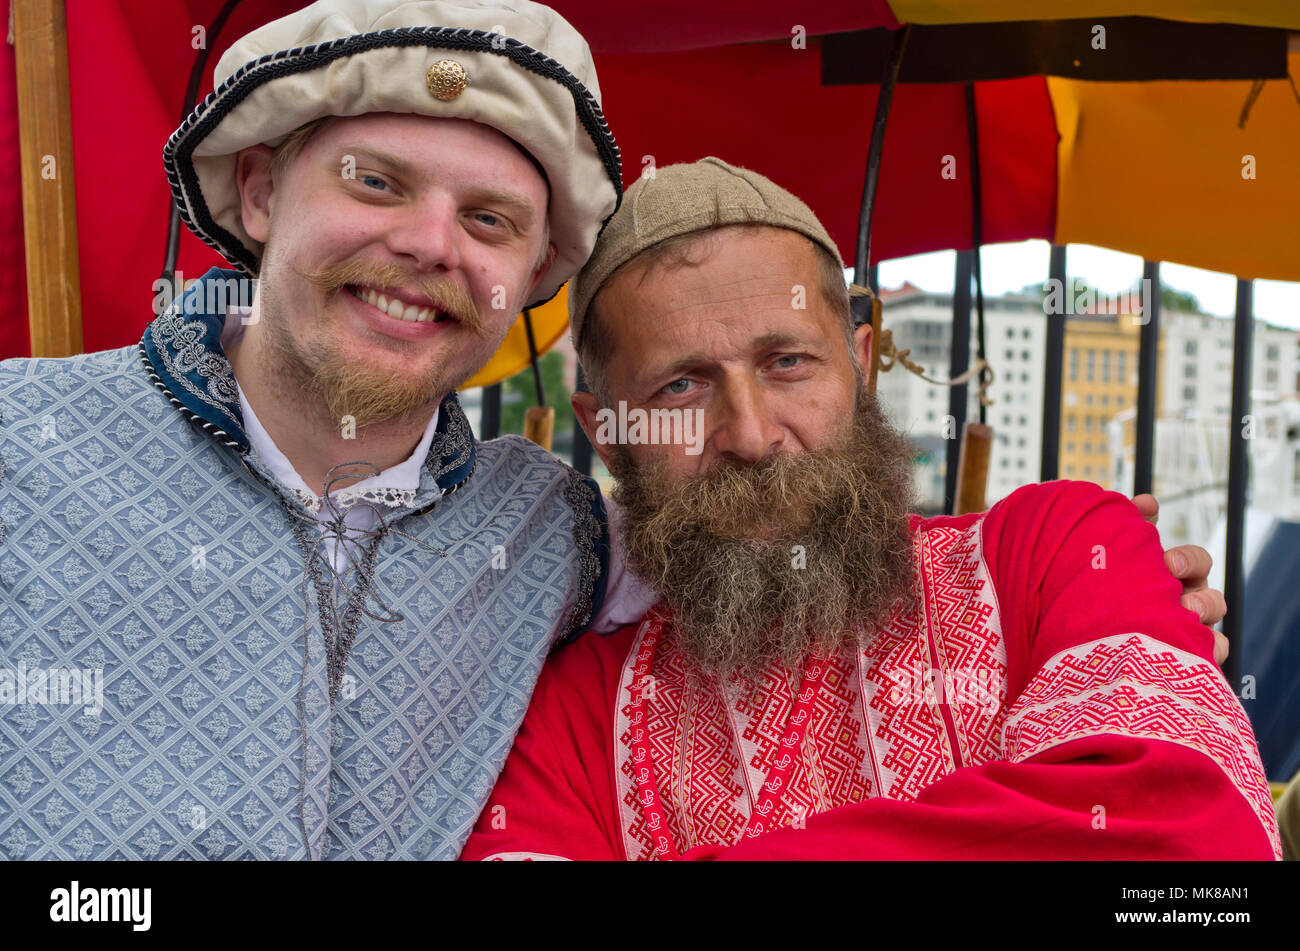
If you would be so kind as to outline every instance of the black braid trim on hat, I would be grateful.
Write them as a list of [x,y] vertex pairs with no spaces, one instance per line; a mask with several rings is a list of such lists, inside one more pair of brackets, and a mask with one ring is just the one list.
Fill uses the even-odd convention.
[[488,31],[437,27],[408,27],[354,35],[311,46],[278,51],[246,63],[203,100],[172,135],[164,147],[164,167],[179,213],[193,232],[224,255],[238,270],[255,277],[259,266],[256,257],[237,238],[214,221],[203,198],[192,158],[195,149],[254,89],[277,78],[317,69],[339,59],[384,47],[426,46],[430,48],[492,53],[506,57],[521,67],[565,86],[573,97],[576,115],[590,137],[616,193],[616,210],[622,199],[621,160],[619,150],[600,107],[588,88],[559,62],[524,43]]

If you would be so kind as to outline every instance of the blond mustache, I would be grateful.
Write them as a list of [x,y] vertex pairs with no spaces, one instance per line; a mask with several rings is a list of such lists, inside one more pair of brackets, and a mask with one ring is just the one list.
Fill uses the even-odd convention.
[[487,329],[471,297],[465,291],[446,279],[434,277],[414,277],[394,264],[376,264],[354,259],[309,272],[299,271],[299,275],[331,296],[351,285],[364,285],[382,291],[389,288],[408,288],[417,290],[433,302],[434,306],[449,314],[463,326],[479,335],[486,335]]

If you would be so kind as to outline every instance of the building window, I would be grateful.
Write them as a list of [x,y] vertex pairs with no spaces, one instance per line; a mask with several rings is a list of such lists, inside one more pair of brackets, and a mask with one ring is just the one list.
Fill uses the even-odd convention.
[[1084,403],[1088,406],[1092,406],[1094,401],[1094,397],[1092,393],[1086,393],[1084,399]]
[[1188,401],[1195,401],[1196,397],[1196,390],[1195,386],[1189,386],[1184,386],[1183,395],[1184,399]]
[[1014,339],[1015,333],[1014,328],[1008,327],[1006,331],[1006,335],[1008,339]]
[[1029,350],[1021,350],[1021,359],[1027,362],[1031,359],[1031,355]]
[[1192,380],[1196,379],[1197,374],[1196,371],[1196,365],[1190,363],[1185,365],[1184,370],[1184,375],[1185,379]]
[[1069,355],[1069,379],[1072,381],[1078,381],[1079,363],[1079,351],[1077,347],[1071,349]]
[[1193,340],[1190,340],[1186,342],[1185,352],[1187,356],[1195,356],[1197,353],[1197,341]]
[[1117,381],[1121,383],[1127,383],[1127,353],[1121,350],[1117,355]]
[[1087,350],[1087,361],[1086,378],[1088,382],[1093,382],[1095,378],[1096,351],[1091,348]]
[[1108,394],[1103,394],[1101,397],[1101,405],[1104,407],[1109,406],[1110,398]]
[[1092,451],[1092,444],[1085,441],[1082,446],[1082,450],[1084,454],[1090,454]]
[[1111,351],[1108,349],[1102,351],[1102,381],[1106,383],[1110,383],[1111,361]]
[[1066,429],[1070,432],[1074,432],[1076,428],[1076,418],[1073,414],[1066,418]]
[[1266,359],[1270,361],[1277,361],[1279,354],[1279,350],[1277,344],[1269,344],[1266,349]]
[[1024,328],[1022,331],[1022,337],[1025,339],[1029,339],[1031,335],[1031,332],[1029,328]]
[[1265,376],[1266,384],[1269,385],[1276,385],[1278,381],[1278,376],[1277,369],[1273,367],[1266,368]]

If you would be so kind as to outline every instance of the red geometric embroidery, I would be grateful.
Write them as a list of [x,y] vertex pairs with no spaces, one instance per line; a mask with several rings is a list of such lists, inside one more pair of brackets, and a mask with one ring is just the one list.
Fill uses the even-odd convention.
[[[917,521],[913,523],[914,565],[922,593],[914,609],[898,612],[863,650],[831,661],[810,730],[773,827],[788,826],[804,816],[874,796],[908,801],[959,766],[1002,760],[1018,762],[1052,746],[1082,736],[1112,733],[1176,741],[1212,757],[1250,802],[1280,856],[1280,843],[1270,797],[1246,714],[1217,669],[1202,659],[1140,634],[1113,636],[1061,652],[1036,673],[1011,709],[1006,708],[1006,653],[997,598],[982,553],[982,519],[961,530]],[[739,841],[794,703],[795,673],[775,665],[764,673],[759,691],[744,693],[689,671],[668,628],[653,664],[654,692],[646,706],[651,751],[672,837],[680,852],[700,844],[731,845]],[[634,779],[628,719],[633,670],[645,626],[624,663],[620,712],[613,737],[623,760],[618,781],[627,858],[648,859],[654,854]]]
[[[954,769],[953,747],[963,763],[977,763],[997,758],[996,727],[1005,691],[1005,655],[996,603],[981,556],[979,523],[963,530],[913,524],[915,571],[926,580],[924,596],[913,611],[896,614],[863,651],[830,660],[811,728],[772,827],[791,826],[803,817],[877,795],[908,800]],[[647,734],[671,834],[680,852],[700,844],[734,844],[740,840],[795,701],[798,674],[776,665],[763,672],[759,689],[745,691],[689,671],[668,629],[658,649],[652,671],[654,691],[646,706]],[[634,780],[629,724],[632,670],[644,631],[643,626],[624,667],[615,739],[623,758],[618,781],[625,851],[630,859],[650,859],[654,851]],[[972,702],[968,683],[980,684],[992,701]]]
[[1173,742],[1205,754],[1221,768],[1252,807],[1273,844],[1275,856],[1281,858],[1281,845],[1270,792],[1245,711],[1218,669],[1204,659],[1143,634],[1133,633],[1112,636],[1064,650],[1045,663],[1009,710],[1004,730],[1007,760],[1017,763],[1062,743],[1081,737],[1114,734]]

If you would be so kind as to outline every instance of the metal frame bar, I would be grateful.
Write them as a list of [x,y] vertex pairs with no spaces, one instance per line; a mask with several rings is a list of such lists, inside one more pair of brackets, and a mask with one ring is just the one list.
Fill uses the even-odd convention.
[[[1245,567],[1243,555],[1246,500],[1249,482],[1249,444],[1245,436],[1245,418],[1251,411],[1250,387],[1252,376],[1254,318],[1253,313],[1253,281],[1238,279],[1234,323],[1233,369],[1229,448],[1224,589],[1227,611],[1222,627],[1227,636],[1240,638],[1244,632]],[[1236,690],[1240,684],[1242,645],[1239,639],[1230,652],[1224,668],[1225,677]]]
[[862,193],[854,266],[854,282],[864,286],[869,279],[871,227],[885,136],[892,99],[903,55],[911,27],[907,25],[894,33],[887,67],[878,93]]
[[[1066,318],[1063,308],[1061,313],[1045,314],[1047,325],[1046,331],[1042,434],[1040,464],[1040,481],[1051,481],[1059,478],[1061,411],[1063,387],[1063,365]],[[1050,249],[1049,266],[1049,281],[1056,282],[1056,286],[1064,289],[1066,278],[1066,246],[1053,244]]]
[[[958,251],[956,255],[949,379],[955,379],[968,369],[970,356],[973,256],[972,251]],[[954,510],[958,469],[958,449],[967,415],[968,397],[968,383],[949,387],[949,414],[953,420],[952,438],[946,440],[945,457],[945,488],[944,513],[951,515]]]
[[[981,173],[975,87],[974,83],[967,82],[964,88],[967,126],[971,191],[972,238],[972,267],[975,291],[976,335],[976,353],[980,360],[986,360],[985,314],[981,264],[982,234],[982,178]],[[987,420],[987,408],[981,399],[977,407],[978,422],[983,425]],[[978,378],[979,385],[983,386],[987,382],[988,370],[981,367]]]
[[479,439],[484,440],[496,438],[500,433],[502,394],[502,383],[496,383],[483,388],[481,421]]
[[[573,428],[574,430],[571,459],[573,468],[584,476],[591,476],[594,450],[586,436],[585,432],[579,423],[576,415],[571,408],[574,418]],[[580,364],[577,370],[577,376],[575,386],[577,391],[590,391]]]
[[1135,467],[1133,495],[1152,492],[1153,480],[1154,443],[1157,393],[1157,378],[1160,307],[1160,264],[1156,261],[1144,261],[1142,286],[1151,288],[1149,299],[1144,302],[1144,322],[1141,327],[1139,338],[1138,371],[1139,375],[1136,405],[1136,424]]

